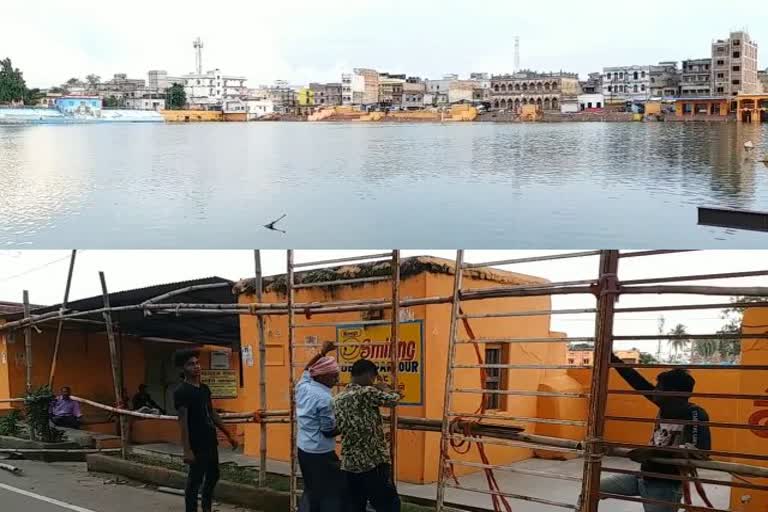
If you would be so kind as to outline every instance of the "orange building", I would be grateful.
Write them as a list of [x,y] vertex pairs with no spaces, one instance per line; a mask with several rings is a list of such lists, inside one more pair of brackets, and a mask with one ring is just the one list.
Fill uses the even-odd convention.
[[730,112],[730,108],[728,99],[723,97],[697,97],[695,98],[680,98],[675,101],[675,112],[677,117],[703,118],[712,117],[724,117],[728,116]]
[[734,99],[737,105],[736,109],[738,113],[738,120],[742,122],[750,122],[755,123],[768,122],[768,92],[761,94],[740,94]]
[[[440,304],[401,309],[401,340],[414,342],[420,347],[410,364],[417,372],[401,371],[401,382],[407,381],[406,401],[410,403],[399,408],[402,416],[441,419],[442,415],[451,304]],[[488,371],[485,382],[481,382],[479,369],[457,369],[455,387],[465,389],[497,389],[570,391],[582,387],[562,370],[552,370]],[[437,481],[439,457],[439,433],[400,431],[398,435],[399,457],[397,479],[415,484]],[[454,266],[450,261],[431,257],[407,258],[402,263],[401,298],[448,296],[452,293]],[[282,410],[289,408],[288,384],[287,317],[266,317],[267,349],[267,409]],[[488,408],[498,414],[529,419],[544,414],[583,419],[586,408],[580,399],[565,403],[534,397],[495,395],[486,399]],[[296,344],[321,344],[323,340],[343,340],[346,335],[354,336],[357,322],[389,318],[389,310],[378,316],[358,313],[329,314],[305,318],[298,314],[296,322],[309,326],[296,329]],[[485,343],[480,346],[484,361],[505,364],[561,364],[565,357],[566,343],[497,344]],[[478,338],[520,337],[535,338],[561,338],[563,333],[551,333],[549,316],[472,319],[471,326]],[[296,289],[295,300],[300,303],[340,301],[391,297],[391,283],[385,281],[329,288],[317,286]],[[257,321],[254,317],[245,316],[240,319],[244,349],[254,355],[254,362],[245,366],[246,409],[259,409],[259,378]],[[389,262],[352,265],[295,274],[297,284],[390,274]],[[464,303],[465,313],[484,313],[550,309],[550,297],[525,297],[488,300]],[[464,288],[475,288],[546,283],[545,279],[497,270],[472,270],[465,273]],[[268,433],[268,458],[285,461],[289,459],[289,429],[287,425],[270,425]],[[496,463],[508,463],[533,457],[533,450],[488,445],[489,458]],[[264,302],[285,302],[285,276],[265,279]],[[474,413],[481,404],[482,394],[456,394],[453,405],[455,412]],[[259,425],[252,425],[245,429],[245,452],[254,456],[259,453]],[[458,345],[457,363],[472,364],[478,363],[472,344]],[[241,303],[254,302],[252,280],[238,283]],[[554,435],[553,426],[521,422],[528,432]],[[374,335],[364,334],[376,341],[388,340],[389,326],[383,325]],[[306,362],[316,351],[303,349],[298,351],[297,360]],[[578,432],[564,431],[570,427],[556,427],[564,437],[578,436]],[[479,461],[473,452],[462,458]],[[337,322],[350,323],[342,327],[327,326]],[[456,466],[459,474],[472,468]],[[459,336],[467,337],[462,325]]]

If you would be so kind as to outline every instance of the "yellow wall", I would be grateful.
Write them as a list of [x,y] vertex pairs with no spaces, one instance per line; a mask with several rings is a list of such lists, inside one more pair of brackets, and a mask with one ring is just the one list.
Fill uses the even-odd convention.
[[222,112],[218,111],[188,110],[163,110],[161,112],[166,122],[200,122],[221,121],[223,120],[223,116]]
[[297,95],[297,99],[298,105],[303,106],[312,106],[316,103],[314,97],[316,92],[308,88],[301,88]]
[[[405,314],[414,319],[424,321],[424,405],[401,407],[400,415],[442,419],[450,308],[448,304],[417,307]],[[437,478],[439,451],[439,434],[401,431],[398,435],[399,450],[398,475],[399,480],[415,483],[434,482]],[[283,317],[266,318],[265,327],[268,339],[267,372],[268,410],[285,409],[289,407],[287,363],[287,319]],[[472,320],[471,325],[477,336],[560,337],[559,333],[550,334],[548,316],[526,318],[504,318]],[[296,302],[388,298],[392,290],[387,282],[362,286],[339,288],[332,292],[317,288],[299,289],[296,295]],[[401,293],[402,298],[444,295],[451,295],[453,277],[445,274],[422,273],[402,280]],[[565,344],[528,344],[510,346],[510,362],[533,364],[544,362],[558,362],[564,358]],[[248,390],[248,408],[258,409],[258,342],[255,317],[243,316],[241,322],[243,345],[252,345],[254,353],[254,366],[245,368],[246,386]],[[487,312],[550,308],[549,298],[533,297],[505,299],[465,304],[465,312]],[[507,372],[508,389],[537,390],[545,384],[556,386],[550,379],[559,376],[568,379],[564,371],[525,370],[524,379]],[[285,425],[269,426],[269,459],[289,460],[289,428]],[[538,403],[535,397],[510,397],[507,401],[508,407],[503,413],[516,416],[531,417],[537,415]],[[488,454],[497,464],[530,458],[532,450],[486,445]],[[480,394],[455,394],[452,410],[471,414],[478,408],[481,398]],[[456,386],[463,388],[481,388],[479,370],[456,370]],[[336,339],[336,327],[318,327],[310,329],[298,329],[296,343],[304,343],[304,336],[313,335],[322,340]],[[309,320],[299,316],[296,322],[352,322],[361,320],[360,312],[313,317]],[[247,425],[245,429],[245,452],[256,456],[259,451],[259,425]],[[472,345],[460,345],[456,362],[477,363]],[[465,280],[465,288],[499,286],[495,282],[471,278]],[[286,300],[283,296],[268,292],[262,300],[269,302]],[[314,352],[298,350],[296,361],[307,361]],[[479,462],[475,450],[460,458]],[[253,295],[244,295],[239,298],[242,303],[253,302]],[[456,466],[458,474],[468,473],[470,468]],[[535,431],[535,425],[523,425],[530,431]],[[462,327],[459,337],[467,337]]]

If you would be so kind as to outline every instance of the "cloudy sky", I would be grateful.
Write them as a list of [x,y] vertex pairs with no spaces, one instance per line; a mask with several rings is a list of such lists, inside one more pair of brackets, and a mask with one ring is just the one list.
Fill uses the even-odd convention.
[[[711,39],[726,37],[731,29],[749,28],[756,41],[768,44],[768,25],[757,22],[768,18],[768,3],[763,0],[741,0],[738,8],[726,8],[722,0],[647,1],[627,5],[623,2],[582,4],[566,0],[551,0],[545,4],[511,2],[507,0],[378,0],[295,0],[288,2],[255,2],[248,0],[230,0],[222,4],[169,0],[134,0],[127,4],[90,0],[66,3],[39,0],[32,11],[26,2],[3,1],[0,57],[10,56],[32,86],[44,87],[93,72],[105,78],[119,72],[144,78],[148,69],[165,69],[174,76],[194,70],[193,38],[204,39],[204,67],[247,76],[252,86],[282,78],[298,84],[312,80],[337,81],[341,72],[357,66],[434,78],[450,72],[465,75],[473,71],[506,72],[513,68],[514,36],[521,36],[521,66],[541,70],[568,70],[584,74],[611,65],[644,64],[709,56]],[[768,66],[768,57],[762,56],[760,68]]]
[[[98,271],[104,271],[110,292],[158,284],[214,276],[235,280],[254,276],[254,256],[252,251],[79,251],[77,257],[70,300],[100,295]],[[29,290],[31,303],[47,305],[60,303],[63,296],[70,253],[66,251],[0,251],[0,301],[21,301],[23,289]],[[624,280],[682,275],[767,270],[768,251],[703,251],[694,253],[622,259],[620,265],[620,278]],[[596,275],[598,258],[585,258],[513,265],[501,268],[543,277],[553,281],[565,281],[591,279]],[[667,331],[679,323],[686,325],[690,334],[708,334],[716,332],[723,324],[720,310],[663,312]],[[729,302],[727,297],[679,296],[624,296],[618,305],[622,307]],[[619,314],[615,328],[616,335],[657,334],[658,313]],[[552,317],[552,330],[563,331],[574,337],[593,336],[594,315],[557,315]],[[557,251],[468,251],[465,259],[470,262],[482,262],[557,253]],[[593,297],[579,295],[553,297],[553,309],[593,308],[596,304]],[[285,251],[263,251],[262,262],[265,275],[286,272]],[[334,251],[296,251],[296,262],[360,255],[366,252]],[[691,283],[729,286],[768,286],[768,277],[758,277]],[[455,260],[455,252],[435,250],[408,251],[402,253],[403,257],[426,254]],[[637,346],[642,350],[656,353],[655,341],[617,342],[619,349]]]

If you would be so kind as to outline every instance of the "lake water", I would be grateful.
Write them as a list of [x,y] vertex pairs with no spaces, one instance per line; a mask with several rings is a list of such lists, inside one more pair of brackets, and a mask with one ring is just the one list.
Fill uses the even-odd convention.
[[[53,248],[456,248],[768,248],[768,234],[697,226],[697,207],[714,205],[768,210],[768,167],[744,151],[744,141],[752,140],[759,155],[768,153],[768,125],[648,123],[604,124],[429,124],[219,123],[170,125],[0,126],[0,247]],[[279,225],[286,233],[270,231],[261,226],[286,213]]]

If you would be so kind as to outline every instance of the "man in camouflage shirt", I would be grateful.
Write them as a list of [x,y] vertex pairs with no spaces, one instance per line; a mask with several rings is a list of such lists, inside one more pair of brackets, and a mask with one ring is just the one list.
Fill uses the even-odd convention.
[[348,479],[349,504],[348,511],[353,512],[365,512],[367,502],[378,512],[400,512],[400,500],[393,480],[389,446],[384,433],[383,422],[380,412],[380,407],[394,407],[403,395],[393,391],[382,384],[374,385],[378,377],[378,368],[373,362],[364,359],[356,362],[351,369],[351,382],[344,391],[334,398],[334,408],[337,424],[342,436],[342,462],[341,467]]

